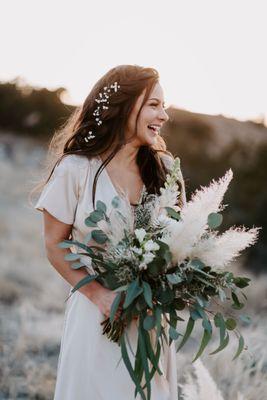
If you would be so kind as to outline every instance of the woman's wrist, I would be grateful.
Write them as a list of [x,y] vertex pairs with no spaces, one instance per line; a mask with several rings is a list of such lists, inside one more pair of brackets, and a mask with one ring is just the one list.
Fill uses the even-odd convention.
[[85,293],[84,293],[88,299],[94,302],[97,297],[98,297],[100,292],[103,288],[103,286],[99,283],[97,281],[93,281],[88,284],[84,286]]

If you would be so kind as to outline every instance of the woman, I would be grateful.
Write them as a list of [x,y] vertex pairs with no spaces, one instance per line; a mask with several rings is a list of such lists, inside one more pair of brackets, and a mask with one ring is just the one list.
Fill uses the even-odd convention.
[[[71,238],[81,241],[88,232],[88,228],[83,222],[93,209],[98,199],[104,201],[110,210],[113,196],[127,196],[133,208],[142,200],[142,193],[146,187],[147,193],[159,193],[159,189],[164,183],[168,169],[173,159],[159,134],[159,130],[169,118],[164,107],[163,91],[159,81],[159,75],[155,69],[131,65],[120,65],[107,72],[94,86],[81,108],[77,110],[62,130],[53,137],[50,147],[50,152],[57,150],[59,157],[57,165],[53,168],[35,208],[43,211],[44,223],[45,244],[48,260],[65,280],[73,287],[92,270],[90,260],[84,259],[84,267],[77,270],[71,269],[64,256],[69,250],[57,248],[57,244],[62,240]],[[121,359],[120,347],[102,334],[101,322],[109,316],[112,302],[117,294],[96,282],[91,282],[77,291],[69,298],[67,303],[58,365],[57,378],[54,400],[134,400],[134,385]],[[163,375],[155,374],[152,384],[152,400],[177,400],[176,364],[174,343],[162,353],[160,364],[163,370]],[[129,338],[134,342],[137,332],[136,327],[137,321],[133,321],[129,328]],[[184,186],[181,175],[181,202],[185,201]]]

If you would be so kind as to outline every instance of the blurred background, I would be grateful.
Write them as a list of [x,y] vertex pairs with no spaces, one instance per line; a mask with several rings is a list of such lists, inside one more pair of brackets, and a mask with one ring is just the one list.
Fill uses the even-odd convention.
[[[49,142],[54,133],[66,120],[75,107],[82,104],[94,83],[109,69],[118,64],[136,64],[155,67],[159,71],[170,118],[164,127],[163,134],[170,152],[180,157],[187,190],[188,199],[194,190],[223,175],[231,167],[234,177],[226,194],[223,229],[233,225],[262,226],[258,243],[243,254],[232,267],[236,274],[248,276],[253,280],[247,291],[248,303],[244,312],[252,319],[240,318],[240,328],[249,348],[235,362],[231,361],[237,345],[234,336],[230,346],[218,355],[201,357],[209,372],[208,378],[199,366],[191,385],[196,387],[211,378],[216,383],[224,399],[264,400],[267,390],[267,352],[266,348],[267,328],[267,212],[267,108],[266,5],[264,1],[180,1],[136,1],[132,3],[120,0],[94,2],[90,1],[47,1],[43,3],[29,0],[23,2],[11,0],[1,4],[0,127],[0,216],[1,220],[0,315],[0,399],[52,399],[68,286],[47,261],[43,241],[42,214],[34,210],[29,200],[29,193],[42,174],[42,165]],[[197,348],[193,338],[183,353],[178,353],[179,381],[184,386],[192,367],[189,360]]]

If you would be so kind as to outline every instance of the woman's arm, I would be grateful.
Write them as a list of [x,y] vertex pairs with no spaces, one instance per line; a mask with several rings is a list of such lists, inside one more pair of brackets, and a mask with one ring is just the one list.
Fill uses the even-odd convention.
[[[82,267],[77,270],[72,269],[69,262],[64,259],[65,254],[69,253],[69,249],[62,249],[58,247],[58,243],[69,238],[72,229],[72,225],[66,224],[58,220],[54,217],[46,210],[44,209],[43,216],[44,214],[44,222],[45,244],[46,254],[48,259],[51,264],[64,279],[73,287],[83,278],[88,275],[86,268]],[[95,303],[103,314],[108,317],[110,313],[111,306],[113,301],[116,296],[116,293],[104,287],[100,283],[93,281],[78,289],[78,290],[90,300]]]

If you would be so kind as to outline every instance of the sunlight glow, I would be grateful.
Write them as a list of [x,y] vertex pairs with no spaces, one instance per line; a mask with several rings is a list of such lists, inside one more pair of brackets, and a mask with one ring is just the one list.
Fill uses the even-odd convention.
[[215,2],[211,0],[194,1],[168,0],[164,3],[156,0],[136,1],[133,5],[122,0],[96,2],[79,0],[75,1],[54,1],[49,0],[45,2],[10,0],[2,8],[0,30],[2,40],[1,47],[1,59],[0,80],[5,81],[20,76],[30,84],[49,88],[66,87],[69,92],[64,98],[65,102],[77,105],[82,103],[95,82],[109,69],[118,64],[136,64],[155,67],[159,71],[167,105],[173,104],[177,107],[201,113],[227,115],[242,119],[266,117],[267,97],[267,83],[266,79],[267,61],[265,47],[267,28],[265,21],[265,2],[258,0],[247,2],[240,0],[231,1],[227,0]]

